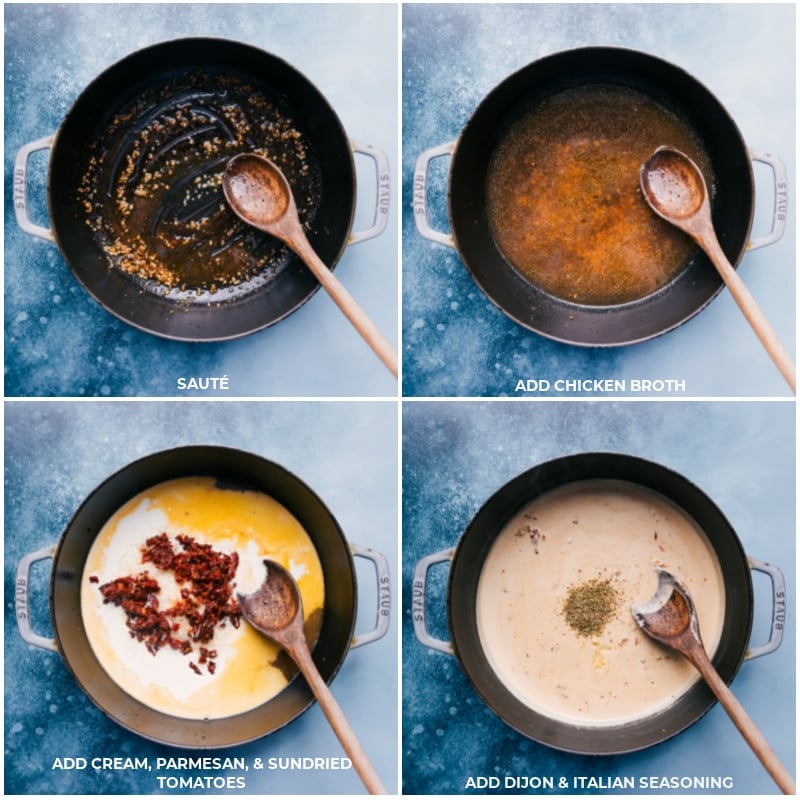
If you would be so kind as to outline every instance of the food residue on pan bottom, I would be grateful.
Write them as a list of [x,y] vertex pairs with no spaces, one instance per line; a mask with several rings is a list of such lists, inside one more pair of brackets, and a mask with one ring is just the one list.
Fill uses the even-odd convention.
[[[697,608],[704,642],[713,656],[721,634],[725,604],[724,584],[717,558],[703,531],[680,509],[661,495],[622,481],[588,479],[546,493],[519,511],[498,534],[482,567],[477,590],[475,613],[481,646],[489,665],[506,688],[530,709],[573,725],[610,726],[644,718],[669,706],[698,680],[698,673],[686,660],[655,643],[639,630],[629,606],[646,600],[653,595],[657,582],[654,566],[664,567],[681,579],[691,592]],[[536,543],[530,537],[532,527],[538,532]]]
[[277,162],[291,183],[301,219],[308,226],[313,218],[320,198],[320,169],[306,135],[297,128],[285,101],[267,94],[238,76],[195,72],[170,79],[163,86],[148,88],[118,112],[92,145],[92,154],[78,190],[78,198],[98,246],[107,254],[110,267],[170,290],[216,293],[220,288],[236,286],[258,275],[269,277],[277,273],[289,258],[289,250],[275,239],[246,225],[227,207],[222,190],[222,179],[228,159],[241,152],[256,152]]
[[[251,593],[259,588],[266,575],[263,558],[272,558],[289,569],[297,581],[303,600],[306,631],[312,646],[319,635],[324,603],[324,585],[321,564],[308,534],[285,508],[263,493],[223,488],[210,478],[187,478],[161,483],[129,501],[111,517],[93,542],[85,564],[81,589],[81,611],[87,638],[102,667],[115,683],[143,704],[167,714],[190,719],[219,718],[242,713],[263,704],[280,692],[298,671],[288,656],[276,645],[243,621],[237,625],[239,612],[233,592]],[[153,606],[177,627],[150,638],[161,620],[136,614],[137,608],[106,602],[101,587],[141,575],[146,570],[149,577],[135,603]],[[212,593],[219,603],[207,605],[197,601]],[[136,635],[137,620],[143,623],[142,636]],[[177,609],[175,617],[166,612]],[[104,594],[116,595],[112,588]]]

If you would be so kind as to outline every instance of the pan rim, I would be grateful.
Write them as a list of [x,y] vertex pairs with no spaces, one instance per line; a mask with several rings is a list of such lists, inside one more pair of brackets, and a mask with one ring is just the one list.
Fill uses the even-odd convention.
[[[129,65],[154,58],[183,59],[186,67],[196,66],[198,59],[188,54],[201,51],[212,68],[220,53],[238,53],[236,70],[269,88],[271,80],[256,67],[266,61],[304,88],[303,106],[312,107],[326,119],[326,148],[335,148],[335,171],[346,176],[336,190],[342,202],[335,203],[336,225],[328,223],[334,204],[328,198],[325,219],[318,218],[317,231],[333,227],[338,233],[326,247],[325,263],[333,271],[347,249],[355,217],[357,196],[356,167],[351,142],[339,117],[315,83],[289,61],[254,44],[224,37],[190,36],[161,40],[129,52],[112,62],[83,87],[64,116],[53,138],[46,180],[47,205],[56,246],[74,278],[93,300],[117,319],[141,331],[168,340],[195,343],[226,342],[270,328],[303,307],[321,288],[296,254],[290,252],[279,277],[242,295],[208,305],[177,302],[151,290],[140,280],[111,269],[102,250],[95,243],[87,244],[82,217],[78,219],[64,197],[67,192],[73,195],[78,183],[63,178],[78,168],[69,165],[76,157],[74,140],[83,140],[87,109],[98,93],[103,97],[107,84],[116,82]],[[276,289],[285,286],[289,297],[275,301]],[[151,80],[164,72],[162,64],[147,77]],[[323,171],[333,169],[330,163],[322,165]],[[60,187],[66,183],[73,187],[62,191]],[[131,83],[142,84],[142,78]]]
[[[515,70],[492,88],[474,108],[455,143],[447,183],[447,207],[455,249],[476,285],[492,304],[520,326],[552,340],[569,345],[602,348],[639,344],[678,328],[705,309],[725,286],[705,255],[698,252],[686,268],[667,285],[645,297],[624,304],[594,306],[571,303],[547,293],[525,280],[500,253],[488,228],[482,195],[484,178],[470,176],[468,163],[483,173],[490,135],[483,129],[501,122],[534,82],[537,86],[543,73],[572,69],[568,76],[575,80],[575,72],[587,73],[582,60],[593,61],[595,70],[626,68],[637,81],[644,80],[635,72],[636,62],[673,75],[676,82],[675,96],[688,90],[701,94],[706,102],[693,116],[698,120],[715,118],[715,124],[724,125],[737,161],[737,171],[744,180],[740,188],[749,198],[734,250],[723,238],[723,245],[735,269],[745,255],[755,212],[755,179],[747,145],[733,117],[707,86],[679,65],[644,51],[626,47],[594,45],[560,50],[545,55]],[[689,302],[673,313],[667,306],[678,290],[686,293]],[[601,79],[581,82],[609,82],[606,72]],[[701,290],[692,287],[702,277]],[[641,85],[625,83],[644,92]],[[657,315],[665,319],[654,324]],[[501,100],[507,101],[503,111]],[[711,154],[716,161],[720,154]]]
[[[447,582],[447,621],[454,654],[473,689],[490,710],[509,727],[531,740],[560,751],[581,755],[603,756],[620,755],[644,750],[676,736],[698,721],[715,706],[716,698],[702,681],[694,683],[675,703],[651,715],[619,725],[587,726],[563,722],[531,709],[511,693],[494,673],[481,648],[474,611],[474,592],[484,559],[478,554],[486,552],[505,523],[521,506],[550,489],[590,478],[621,479],[656,492],[683,510],[704,530],[718,559],[718,546],[706,529],[681,502],[653,485],[650,479],[637,479],[646,470],[685,489],[721,527],[714,535],[724,537],[730,559],[739,559],[732,571],[720,563],[726,592],[726,606],[723,634],[713,659],[726,683],[732,681],[743,663],[752,628],[754,596],[747,556],[735,531],[714,501],[693,482],[681,474],[659,463],[625,453],[604,451],[574,453],[539,464],[513,477],[490,496],[473,516],[455,548]],[[479,542],[487,516],[494,519],[488,542]],[[536,493],[509,501],[520,488]],[[680,718],[671,726],[664,723],[677,714]],[[582,476],[566,479],[567,474],[575,470]],[[504,510],[498,517],[494,510],[498,505]],[[736,609],[746,608],[744,616],[738,616]],[[737,590],[732,595],[731,586],[734,582]]]

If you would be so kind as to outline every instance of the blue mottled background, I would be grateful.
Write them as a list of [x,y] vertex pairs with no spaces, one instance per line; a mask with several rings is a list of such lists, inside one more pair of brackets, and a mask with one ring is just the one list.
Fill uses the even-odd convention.
[[[5,596],[4,692],[5,794],[158,794],[153,772],[52,771],[54,757],[237,756],[248,758],[340,756],[344,753],[317,704],[283,729],[250,744],[218,751],[181,750],[154,744],[124,730],[97,709],[76,684],[58,654],[25,645],[17,632],[13,606],[14,572],[21,556],[55,543],[82,501],[108,476],[140,456],[185,444],[219,444],[255,452],[286,467],[310,486],[330,509],[350,542],[375,549],[387,556],[394,582],[397,575],[397,410],[395,402],[308,402],[288,403],[84,401],[37,402],[11,401],[5,407],[5,509],[4,574]],[[398,627],[394,612],[386,637],[350,651],[330,687],[390,793],[397,790]],[[256,771],[249,769],[245,794],[360,794],[365,791],[354,771]],[[377,606],[375,571],[367,561],[356,558],[359,585],[357,633],[374,629]],[[49,562],[42,562],[33,569],[31,593],[34,631],[52,637],[48,608]],[[169,774],[189,777],[198,773],[178,772]]]
[[[686,380],[688,396],[786,396],[788,389],[727,292],[684,326],[655,340],[625,348],[593,349],[559,344],[530,332],[510,320],[483,295],[453,249],[423,239],[416,231],[411,205],[411,185],[415,159],[423,150],[455,140],[482,99],[510,73],[547,54],[586,45],[610,45],[642,50],[677,64],[703,82],[730,112],[749,147],[781,157],[788,167],[791,209],[795,203],[795,4],[484,4],[410,4],[403,6],[403,318],[404,394],[420,396],[513,396],[518,378],[669,378]],[[795,215],[790,210],[787,231],[779,243],[745,255],[739,273],[791,354],[795,345]],[[430,218],[435,229],[449,231],[445,195],[449,158],[433,161],[429,192]],[[769,231],[774,195],[770,169],[756,164],[757,195],[753,236]]]
[[[16,225],[11,197],[13,163],[18,147],[55,132],[81,90],[107,67],[129,53],[153,43],[186,36],[216,36],[250,43],[284,58],[316,85],[336,112],[350,138],[383,148],[392,166],[392,209],[396,209],[397,117],[397,10],[393,5],[138,4],[12,4],[5,6],[5,392],[7,396],[170,396],[178,394],[177,377],[229,377],[229,391],[187,392],[194,395],[275,396],[396,396],[396,383],[323,291],[295,313],[266,331],[233,342],[194,344],[167,341],[131,328],[106,312],[79,286],[54,245],[23,234]],[[389,227],[379,238],[348,247],[335,273],[391,343],[398,341],[398,238],[395,211],[390,211]],[[375,170],[370,160],[356,155],[359,191],[354,231],[370,226],[375,205]],[[29,191],[34,221],[47,225],[46,190],[47,155],[40,152],[32,158]]]
[[[667,742],[635,754],[611,757],[582,757],[559,752],[523,738],[494,715],[476,695],[454,657],[423,648],[414,635],[410,614],[412,571],[420,558],[455,545],[480,506],[505,483],[536,464],[567,454],[590,451],[616,451],[644,457],[677,471],[699,486],[726,515],[750,556],[776,564],[785,572],[789,612],[796,610],[795,553],[795,408],[792,402],[537,402],[405,402],[403,411],[403,648],[403,790],[410,794],[463,794],[469,776],[507,776],[575,776],[732,776],[735,784],[729,794],[770,794],[775,786],[719,705],[691,728]],[[732,684],[733,691],[792,774],[795,769],[795,619],[788,620],[784,642],[776,652],[744,664]],[[449,639],[445,610],[447,567],[444,563],[430,569],[427,602],[430,632],[439,639]],[[768,579],[754,573],[755,603],[753,645],[766,641],[771,609]]]

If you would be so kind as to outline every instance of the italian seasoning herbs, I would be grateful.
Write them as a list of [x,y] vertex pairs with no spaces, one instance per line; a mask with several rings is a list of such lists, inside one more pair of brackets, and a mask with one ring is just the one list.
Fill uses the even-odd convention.
[[589,637],[600,634],[606,625],[615,615],[619,599],[618,593],[609,579],[594,578],[571,587],[563,604],[562,612],[568,625],[576,631],[579,636]]

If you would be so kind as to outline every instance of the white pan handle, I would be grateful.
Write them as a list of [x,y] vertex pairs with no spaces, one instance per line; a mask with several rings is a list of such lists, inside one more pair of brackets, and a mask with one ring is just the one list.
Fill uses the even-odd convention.
[[13,199],[16,219],[19,226],[24,232],[50,242],[55,242],[55,237],[51,229],[45,227],[32,222],[28,214],[27,193],[27,175],[29,158],[35,152],[51,148],[55,137],[55,133],[25,145],[20,148],[15,159]]
[[452,235],[435,230],[429,223],[427,209],[427,197],[428,177],[430,162],[435,158],[451,156],[457,143],[454,141],[446,144],[428,149],[419,155],[416,162],[413,180],[413,211],[417,229],[422,236],[434,242],[450,247],[455,249],[455,243]]
[[351,543],[350,548],[353,555],[370,561],[374,565],[377,588],[377,606],[375,627],[371,630],[355,635],[351,642],[351,649],[380,639],[387,633],[390,621],[391,605],[391,582],[388,561],[384,555],[373,549]]
[[35,633],[31,627],[29,609],[30,570],[33,564],[46,559],[52,559],[57,548],[54,544],[23,556],[18,565],[15,584],[15,609],[18,628],[22,638],[27,643],[46,650],[57,651],[56,643],[54,639],[41,636]]
[[414,574],[412,592],[412,615],[415,634],[420,642],[431,649],[451,655],[455,653],[452,643],[435,638],[428,632],[426,610],[427,576],[430,567],[435,564],[447,561],[452,561],[456,549],[452,547],[424,557],[417,563]]
[[779,240],[784,234],[788,210],[788,181],[786,168],[782,161],[776,157],[763,153],[759,153],[750,149],[749,153],[752,160],[766,164],[772,169],[774,184],[775,195],[774,199],[772,227],[769,233],[749,241],[747,250],[752,250],[769,245]]
[[783,639],[787,611],[785,581],[782,571],[775,566],[752,557],[747,557],[751,569],[768,575],[772,585],[772,617],[769,640],[765,644],[748,648],[744,658],[748,660],[771,653],[779,647]]
[[376,172],[376,199],[374,216],[372,225],[363,231],[351,232],[349,237],[348,244],[354,244],[377,237],[386,229],[389,217],[390,189],[390,174],[388,158],[382,150],[374,146],[351,140],[350,145],[353,152],[367,156],[373,160]]

